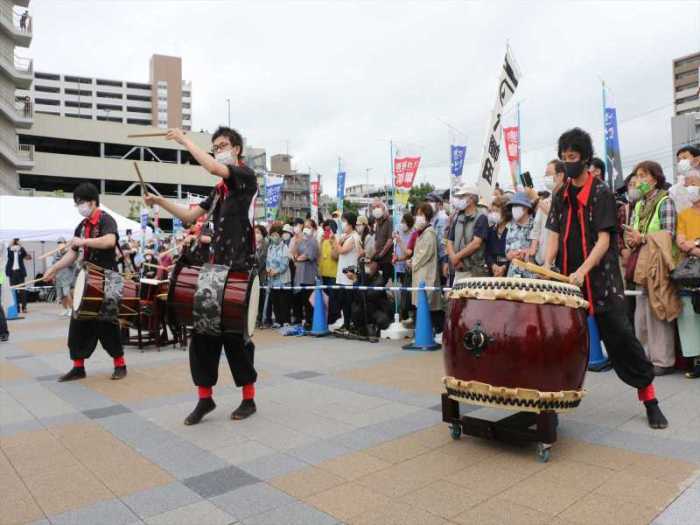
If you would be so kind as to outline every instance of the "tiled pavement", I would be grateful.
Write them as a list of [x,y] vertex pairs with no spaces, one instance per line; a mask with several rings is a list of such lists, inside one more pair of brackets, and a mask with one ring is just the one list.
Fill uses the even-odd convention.
[[[111,361],[100,348],[88,362],[88,379],[63,385],[54,381],[69,365],[64,345],[67,324],[52,305],[34,305],[27,319],[10,323],[11,341],[0,346],[0,524],[230,524],[495,524],[700,524],[700,387],[679,374],[658,379],[657,389],[672,426],[663,432],[648,429],[635,394],[611,373],[587,375],[588,396],[574,413],[561,417],[560,436],[548,464],[537,463],[533,447],[517,448],[467,437],[453,442],[441,420],[439,405],[442,353],[403,353],[397,343],[370,344],[323,338],[283,338],[269,331],[256,334],[256,361],[261,373],[256,395],[260,412],[247,421],[233,422],[227,418],[240,396],[222,362],[221,381],[214,394],[219,408],[199,425],[186,428],[181,422],[195,402],[185,353],[177,349],[126,351],[130,375],[121,382],[110,381]],[[484,417],[501,416],[502,412],[479,410]]]

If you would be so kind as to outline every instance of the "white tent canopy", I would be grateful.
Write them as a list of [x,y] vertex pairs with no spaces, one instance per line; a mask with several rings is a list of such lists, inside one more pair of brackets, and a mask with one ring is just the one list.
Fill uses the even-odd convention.
[[[62,236],[67,240],[72,238],[76,227],[82,219],[73,203],[73,199],[50,197],[29,197],[0,195],[0,242],[19,238],[25,241],[55,241]],[[102,209],[113,217],[117,223],[120,237],[125,237],[127,229],[131,229],[135,237],[140,236],[141,228],[139,223],[122,216],[102,205]],[[152,237],[152,231],[149,226],[146,237]]]

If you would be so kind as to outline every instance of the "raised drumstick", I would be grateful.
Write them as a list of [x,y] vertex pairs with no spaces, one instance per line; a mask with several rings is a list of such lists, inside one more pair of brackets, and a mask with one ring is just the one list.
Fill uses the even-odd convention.
[[515,266],[539,275],[549,278],[549,279],[571,284],[570,280],[567,276],[553,271],[533,263],[526,262],[518,259],[513,259],[512,262]]
[[136,138],[157,137],[162,137],[167,136],[167,132],[151,132],[149,133],[145,133],[129,134],[128,133],[127,138]]
[[142,196],[144,196],[148,194],[145,183],[141,175],[140,170],[136,161],[134,161],[134,166],[141,186],[142,192]]

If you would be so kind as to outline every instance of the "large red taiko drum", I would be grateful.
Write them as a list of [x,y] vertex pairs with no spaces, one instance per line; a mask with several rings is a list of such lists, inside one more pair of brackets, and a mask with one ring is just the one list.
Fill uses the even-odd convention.
[[561,412],[576,408],[585,392],[582,388],[588,361],[589,343],[587,324],[587,304],[579,288],[572,285],[544,280],[512,278],[467,278],[456,282],[450,294],[443,339],[446,376],[443,381],[451,398],[461,402],[524,411],[540,412],[546,410]]

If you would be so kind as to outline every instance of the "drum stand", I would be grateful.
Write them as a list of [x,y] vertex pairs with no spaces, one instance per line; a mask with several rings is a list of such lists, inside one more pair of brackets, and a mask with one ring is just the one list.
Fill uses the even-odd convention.
[[516,444],[537,443],[537,459],[542,462],[547,462],[550,457],[550,450],[557,437],[558,415],[552,411],[544,411],[539,413],[529,412],[518,412],[497,421],[493,421],[467,416],[460,416],[459,402],[449,397],[448,393],[442,393],[442,413],[443,421],[449,424],[452,438],[458,440],[462,434]]

